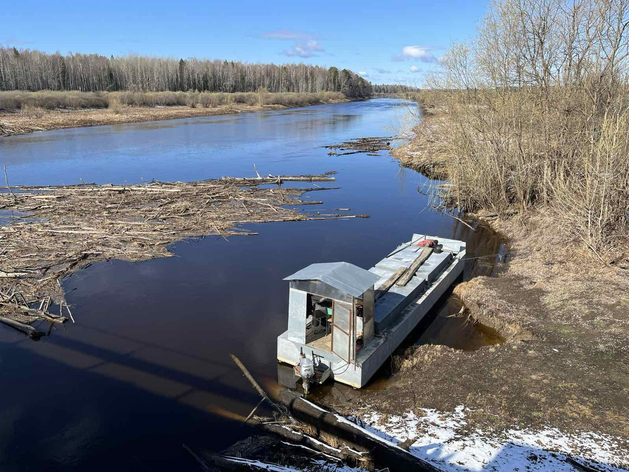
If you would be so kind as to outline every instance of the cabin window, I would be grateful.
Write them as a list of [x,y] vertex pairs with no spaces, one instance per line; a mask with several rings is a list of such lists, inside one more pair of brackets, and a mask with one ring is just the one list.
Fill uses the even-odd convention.
[[310,294],[308,294],[307,299],[306,322],[306,343],[309,344],[326,337],[330,335],[331,329],[331,321],[333,310],[333,301],[332,299]]

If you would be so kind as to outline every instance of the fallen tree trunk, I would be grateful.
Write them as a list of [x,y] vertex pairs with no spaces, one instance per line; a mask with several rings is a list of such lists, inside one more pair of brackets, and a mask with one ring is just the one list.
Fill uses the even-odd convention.
[[303,445],[342,461],[352,466],[359,466],[371,470],[373,467],[371,456],[368,451],[358,451],[344,444],[339,447],[334,447],[304,432],[297,431],[293,428],[286,424],[281,424],[270,422],[266,422],[256,419],[252,424],[265,431],[279,436],[289,441],[294,444]]
[[31,338],[31,339],[38,340],[40,337],[45,335],[45,333],[41,333],[31,326],[5,317],[0,315],[0,322],[13,328],[25,334]]
[[280,397],[282,401],[296,418],[336,437],[343,441],[359,445],[368,449],[373,459],[376,464],[385,464],[391,472],[412,470],[417,471],[438,472],[437,468],[419,458],[414,456],[400,447],[355,424],[341,416],[324,409],[288,390],[280,391]]

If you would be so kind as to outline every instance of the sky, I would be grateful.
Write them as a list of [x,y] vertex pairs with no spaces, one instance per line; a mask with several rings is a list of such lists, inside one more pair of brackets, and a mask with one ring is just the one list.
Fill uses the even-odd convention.
[[420,86],[426,73],[439,68],[438,60],[453,41],[464,41],[472,36],[487,7],[487,0],[444,0],[393,2],[381,1],[309,1],[287,0],[269,2],[244,0],[236,1],[177,1],[113,0],[105,2],[26,0],[22,2],[6,2],[0,10],[0,44],[49,52],[74,52],[121,56],[133,54],[179,58],[191,57],[240,61],[255,63],[302,63],[350,69],[373,83],[403,83]]

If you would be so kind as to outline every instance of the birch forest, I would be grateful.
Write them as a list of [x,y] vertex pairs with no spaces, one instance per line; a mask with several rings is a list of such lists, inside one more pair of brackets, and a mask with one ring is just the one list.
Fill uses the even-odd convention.
[[372,84],[348,69],[328,68],[303,64],[252,64],[235,61],[200,59],[176,59],[133,55],[122,57],[108,57],[96,54],[49,54],[35,50],[0,47],[0,91],[40,91],[44,90],[93,92],[106,91],[133,91],[148,92],[171,91],[226,92],[252,92],[264,89],[269,92],[296,92],[301,93],[340,92],[351,98],[371,96]]

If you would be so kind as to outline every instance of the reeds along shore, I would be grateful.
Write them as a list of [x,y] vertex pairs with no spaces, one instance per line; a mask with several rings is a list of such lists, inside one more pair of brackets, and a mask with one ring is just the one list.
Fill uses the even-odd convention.
[[90,92],[68,91],[41,91],[37,92],[19,91],[8,91],[0,92],[0,112],[15,112],[20,111],[27,112],[62,109],[116,109],[122,107],[160,107],[179,106],[209,108],[222,106],[243,104],[255,106],[276,105],[289,107],[304,106],[345,100],[346,96],[340,92],[296,93],[291,92],[277,93],[270,93],[264,90],[253,92],[217,93],[191,91],[187,92]]
[[542,208],[553,213],[558,231],[586,246],[594,257],[608,264],[615,264],[626,257],[629,213],[629,47],[627,22],[629,15],[629,0],[574,2],[555,0],[501,0],[493,3],[474,40],[468,44],[454,45],[441,61],[444,71],[428,80],[429,88],[410,97],[421,103],[428,114],[426,124],[430,129],[430,141],[439,143],[440,168],[451,183],[444,196],[456,209],[473,212],[484,209],[504,215]]

